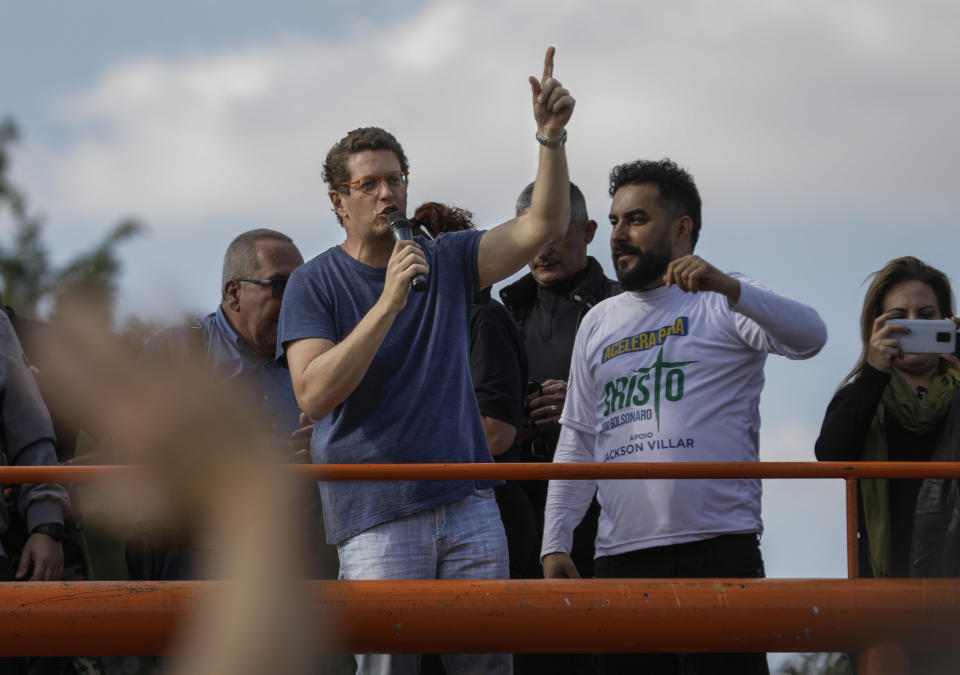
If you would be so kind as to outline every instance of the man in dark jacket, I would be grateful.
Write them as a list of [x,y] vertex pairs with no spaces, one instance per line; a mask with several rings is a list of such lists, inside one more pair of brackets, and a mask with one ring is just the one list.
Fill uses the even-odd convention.
[[[620,292],[618,283],[606,278],[598,261],[587,255],[587,247],[596,233],[597,223],[589,218],[581,189],[570,183],[570,221],[566,234],[543,249],[529,265],[530,273],[499,291],[502,301],[512,313],[520,328],[529,364],[529,378],[520,461],[552,461],[560,430],[559,420],[566,394],[567,379],[576,331],[585,313],[598,302]],[[525,675],[551,674],[558,675],[593,672],[592,657],[588,655],[523,655],[516,671]],[[595,499],[580,525],[575,529],[572,556],[582,577],[593,578],[593,558],[599,508]],[[531,503],[536,519],[537,541],[542,540],[547,481],[520,481]],[[532,182],[521,192],[516,205],[517,216],[530,208],[533,188]]]
[[[54,448],[53,426],[12,326],[5,313],[0,313],[0,465],[21,466],[53,466],[57,464]],[[62,572],[63,556],[60,540],[63,532],[63,511],[70,505],[67,494],[62,485],[51,483],[17,485],[13,489],[13,502],[27,524],[26,541],[21,550],[8,552],[19,555],[14,564],[0,543],[0,580],[59,581]],[[4,500],[0,498],[0,536],[6,532],[9,517]]]
[[[513,314],[521,330],[529,362],[530,381],[526,402],[528,415],[525,426],[524,461],[551,461],[559,434],[559,419],[566,393],[566,383],[576,331],[585,313],[598,302],[620,292],[618,283],[606,278],[598,261],[587,254],[587,247],[596,233],[597,223],[589,218],[581,189],[570,183],[570,223],[566,234],[543,249],[529,265],[530,273],[500,291],[501,299]],[[592,577],[593,541],[596,529],[597,508],[592,508],[575,534],[574,558],[583,577]],[[546,491],[546,482],[532,482],[525,485],[535,506],[541,534]],[[518,215],[529,209],[533,186],[531,182],[520,195],[515,206]]]

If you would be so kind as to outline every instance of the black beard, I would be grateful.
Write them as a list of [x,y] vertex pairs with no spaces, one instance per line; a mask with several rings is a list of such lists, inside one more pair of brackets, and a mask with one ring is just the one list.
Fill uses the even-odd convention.
[[[640,291],[664,275],[671,260],[669,253],[654,251],[646,252],[630,247],[621,247],[614,255],[614,265],[620,285],[624,291]],[[619,266],[616,259],[616,253],[621,251],[630,253],[636,256],[636,261],[631,267],[624,269]]]

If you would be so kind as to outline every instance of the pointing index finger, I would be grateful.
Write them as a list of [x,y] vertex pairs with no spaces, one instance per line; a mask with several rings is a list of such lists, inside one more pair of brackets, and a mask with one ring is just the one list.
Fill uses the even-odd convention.
[[554,58],[555,50],[555,46],[548,46],[545,57],[543,75],[541,82],[544,83],[553,76]]

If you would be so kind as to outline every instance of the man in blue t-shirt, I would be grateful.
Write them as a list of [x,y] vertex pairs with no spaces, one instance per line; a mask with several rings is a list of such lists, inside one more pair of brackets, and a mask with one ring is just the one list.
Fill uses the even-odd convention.
[[[374,126],[353,130],[328,152],[323,171],[333,208],[347,236],[344,242],[313,259],[290,275],[280,319],[277,359],[288,364],[299,405],[315,423],[310,452],[315,463],[491,462],[470,377],[468,351],[469,311],[475,292],[509,276],[529,262],[543,246],[563,235],[569,221],[569,183],[563,146],[574,100],[553,76],[553,50],[549,48],[542,79],[530,77],[540,153],[540,165],[530,211],[487,232],[468,231],[443,235],[436,240],[392,241],[386,216],[406,209],[408,164],[403,148],[391,134]],[[320,484],[328,542],[338,544],[342,579],[455,578],[504,578],[508,577],[506,541],[490,484],[443,482],[333,482]],[[443,655],[446,672],[510,673],[512,663],[506,655]],[[419,673],[418,655],[357,655],[360,673]],[[427,289],[421,293],[410,292],[411,279],[419,273],[427,276]]]

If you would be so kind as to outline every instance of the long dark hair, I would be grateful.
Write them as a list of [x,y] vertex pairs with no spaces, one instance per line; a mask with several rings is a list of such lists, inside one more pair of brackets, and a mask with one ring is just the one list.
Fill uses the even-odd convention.
[[862,350],[859,360],[853,369],[841,383],[841,387],[857,378],[863,370],[872,333],[874,320],[883,313],[883,302],[887,293],[894,285],[907,281],[917,281],[927,284],[933,291],[937,299],[938,308],[942,317],[947,318],[954,316],[954,297],[947,274],[911,256],[906,256],[889,261],[883,268],[866,277],[871,281],[865,297],[860,320],[861,328]]

